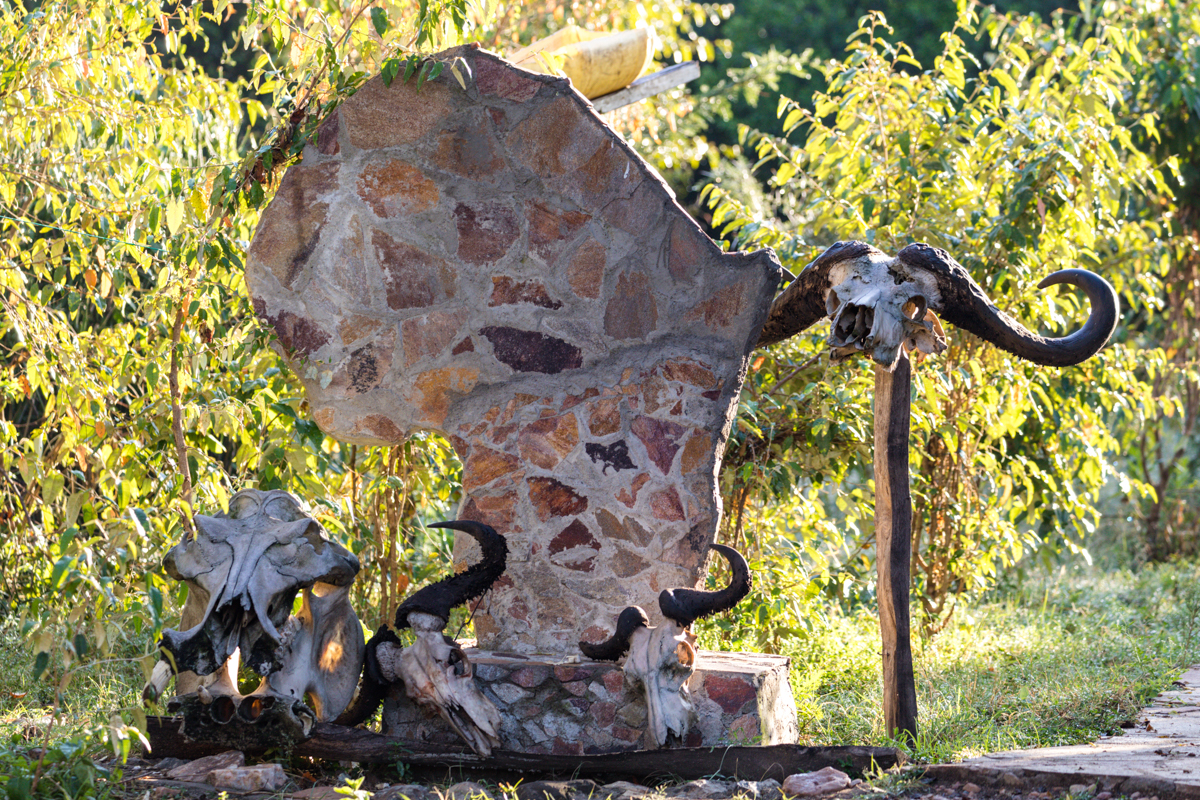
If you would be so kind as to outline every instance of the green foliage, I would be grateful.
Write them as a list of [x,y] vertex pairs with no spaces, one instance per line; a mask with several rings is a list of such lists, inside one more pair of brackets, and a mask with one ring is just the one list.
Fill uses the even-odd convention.
[[[710,80],[721,70],[757,61],[760,53],[784,45],[797,51],[808,50],[819,63],[842,59],[847,39],[857,26],[857,20],[872,11],[882,12],[895,28],[897,38],[911,45],[917,61],[928,66],[941,51],[941,34],[953,27],[956,18],[954,4],[943,0],[853,0],[841,3],[826,3],[813,0],[785,0],[775,3],[743,3],[719,32],[729,40],[729,50],[720,55],[716,63],[705,67],[705,80]],[[774,97],[760,104],[753,93],[734,103],[731,115],[722,119],[708,135],[724,145],[736,142],[736,125],[741,122],[761,131],[774,128]],[[778,73],[782,93],[810,107],[813,93],[823,88],[819,77],[789,70]],[[1047,20],[1063,4],[1053,0],[1002,0],[989,4],[1004,12],[1036,14]],[[967,45],[976,57],[982,57],[987,43],[967,41]],[[1074,10],[1077,4],[1066,4],[1067,10]]]
[[[122,709],[110,726],[119,751],[129,746],[129,722],[140,722],[135,675],[151,668],[161,628],[175,624],[186,591],[162,575],[161,556],[189,530],[192,512],[221,510],[232,493],[247,486],[288,489],[311,503],[315,517],[366,564],[353,598],[369,627],[386,620],[404,594],[445,572],[451,560],[448,532],[426,532],[421,520],[449,517],[460,498],[458,457],[444,440],[423,434],[393,448],[350,447],[326,437],[312,421],[300,388],[254,318],[242,278],[243,255],[278,179],[325,117],[373,73],[420,84],[446,70],[464,82],[462,62],[432,60],[430,53],[469,40],[510,47],[570,22],[618,29],[644,23],[657,31],[661,60],[712,59],[716,45],[696,31],[729,15],[731,6],[670,2],[647,7],[613,3],[574,7],[468,4],[459,0],[341,4],[326,0],[191,4],[65,0],[32,5],[0,1],[0,289],[0,476],[0,597],[32,644],[27,674],[38,682],[30,694],[60,715],[92,665],[121,678],[127,690],[105,707]],[[649,149],[682,109],[678,92],[671,107],[624,122]]]
[[[795,272],[835,239],[863,239],[892,254],[912,241],[927,241],[954,253],[1000,308],[1036,330],[1045,326],[1059,336],[1078,326],[1081,308],[1076,296],[1034,290],[1038,280],[1057,269],[1085,266],[1107,277],[1133,306],[1158,293],[1162,265],[1170,252],[1169,228],[1131,210],[1168,191],[1163,172],[1134,139],[1153,119],[1121,117],[1140,38],[1115,21],[1102,21],[1081,40],[1026,19],[1010,20],[964,7],[931,67],[918,73],[910,48],[886,40],[887,22],[877,13],[862,18],[844,61],[831,67],[811,109],[781,98],[782,137],[742,130],[776,192],[769,214],[761,214],[722,185],[705,187],[714,226],[743,246],[769,243]],[[1054,371],[1028,365],[964,334],[950,331],[950,350],[915,369],[913,399],[914,584],[929,626],[948,618],[956,595],[982,590],[1004,569],[1032,553],[1080,552],[1098,522],[1100,490],[1110,478],[1129,496],[1149,491],[1121,468],[1122,442],[1108,431],[1140,423],[1147,413],[1174,408],[1175,400],[1155,394],[1149,379],[1167,366],[1162,349],[1114,346],[1079,367]],[[850,531],[871,508],[868,488],[871,367],[863,362],[830,369],[820,364],[820,335],[814,333],[769,351],[751,374],[722,478],[734,539],[745,536],[743,518],[755,516],[755,536],[783,535],[821,542],[827,507],[834,505]],[[997,58],[975,74],[962,37],[979,29],[988,32]],[[872,569],[854,550],[829,581],[856,575],[870,588]],[[746,508],[751,501],[772,504],[770,515]]]

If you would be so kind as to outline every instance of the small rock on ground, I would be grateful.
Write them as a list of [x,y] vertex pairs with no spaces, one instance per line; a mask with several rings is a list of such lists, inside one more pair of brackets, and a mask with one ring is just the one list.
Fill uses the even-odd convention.
[[735,783],[737,793],[745,796],[751,800],[784,800],[781,784],[773,778],[761,781],[741,780]]
[[219,788],[243,791],[277,791],[282,789],[288,778],[280,765],[275,763],[268,763],[251,766],[238,766],[209,771],[207,782]]
[[849,787],[852,782],[847,774],[832,767],[826,767],[815,772],[792,774],[784,780],[782,788],[785,795],[799,797],[812,796],[830,793]]
[[590,780],[573,780],[571,781],[536,781],[528,783],[523,782],[517,786],[516,793],[518,800],[584,800],[604,796],[596,783]]
[[414,784],[399,784],[379,788],[373,794],[373,800],[436,800],[437,794],[426,787]]
[[624,781],[619,781],[605,785],[600,788],[600,796],[612,800],[631,800],[652,794],[652,790],[643,785]]
[[172,768],[166,772],[166,777],[172,780],[202,783],[206,781],[211,771],[243,766],[245,762],[244,754],[240,751],[232,750],[226,752],[186,762]]
[[732,783],[708,779],[699,779],[686,782],[677,786],[668,788],[665,793],[668,798],[678,798],[690,800],[725,800],[733,796],[735,790]]
[[471,781],[464,781],[453,785],[446,789],[442,796],[446,800],[477,800],[480,798],[485,798],[485,800],[494,800],[493,796],[489,790],[479,783]]

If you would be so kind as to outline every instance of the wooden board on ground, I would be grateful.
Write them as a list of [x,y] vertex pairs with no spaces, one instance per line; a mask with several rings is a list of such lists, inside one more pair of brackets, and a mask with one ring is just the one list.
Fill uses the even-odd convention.
[[[857,777],[869,769],[886,769],[904,761],[899,749],[855,746],[813,747],[796,745],[740,746],[639,751],[594,755],[564,755],[536,754],[497,750],[490,759],[467,752],[430,751],[371,731],[329,724],[317,724],[311,738],[294,748],[293,755],[322,759],[366,763],[401,763],[423,772],[443,770],[461,774],[565,776],[613,781],[625,780],[643,783],[673,777],[687,780],[720,775],[749,780],[784,779],[787,775],[812,771],[831,765]],[[212,748],[184,739],[179,733],[179,719],[149,717],[147,734],[154,757],[195,758],[211,754]]]

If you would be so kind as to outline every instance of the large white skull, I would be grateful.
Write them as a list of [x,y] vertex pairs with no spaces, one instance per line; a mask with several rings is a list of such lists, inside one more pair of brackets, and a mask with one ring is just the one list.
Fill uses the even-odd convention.
[[687,629],[670,620],[655,628],[641,627],[634,631],[630,639],[630,648],[623,669],[626,681],[642,690],[647,706],[648,717],[647,726],[648,737],[647,746],[662,747],[671,735],[681,741],[686,737],[695,713],[687,683],[695,669],[695,636]]
[[[165,630],[162,645],[179,671],[174,706],[184,712],[184,730],[189,736],[253,742],[254,733],[213,732],[237,719],[263,729],[285,729],[282,739],[305,737],[313,722],[334,719],[352,700],[366,647],[361,626],[347,598],[360,564],[352,553],[328,539],[322,527],[302,509],[296,498],[287,492],[249,489],[233,495],[228,513],[195,516],[196,532],[170,551],[163,562],[169,575],[189,584],[189,596],[182,615],[182,631]],[[237,691],[238,655],[264,679],[254,693],[244,696]],[[297,615],[291,613],[298,593],[302,601]]]
[[940,322],[928,308],[930,299],[939,297],[936,284],[929,276],[917,271],[905,269],[905,264],[880,253],[878,257],[866,257],[835,266],[830,272],[830,281],[834,284],[826,296],[826,310],[832,322],[828,341],[834,361],[863,353],[888,369],[894,369],[901,347],[912,353],[937,354],[946,349],[946,340]]
[[416,636],[416,642],[405,648],[388,642],[378,646],[377,655],[382,676],[390,682],[403,681],[407,697],[425,709],[437,712],[477,754],[487,757],[499,743],[500,715],[493,703],[481,693],[475,682],[472,666],[464,651],[453,639],[442,633],[447,621],[437,616],[414,611],[406,617]]

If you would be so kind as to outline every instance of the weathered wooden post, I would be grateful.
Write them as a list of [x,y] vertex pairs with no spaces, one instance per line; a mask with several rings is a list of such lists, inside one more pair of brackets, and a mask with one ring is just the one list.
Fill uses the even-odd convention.
[[905,734],[915,742],[917,730],[917,707],[910,635],[910,580],[912,509],[908,472],[911,392],[911,369],[909,357],[902,353],[893,372],[875,364],[874,431],[875,531],[878,584],[877,589],[882,645],[885,723],[891,736]]
[[946,348],[938,316],[1024,359],[1048,366],[1067,366],[1082,362],[1100,349],[1115,331],[1119,306],[1111,285],[1087,270],[1063,270],[1046,277],[1038,288],[1064,282],[1085,290],[1092,308],[1084,328],[1062,339],[1047,339],[1033,334],[994,307],[962,267],[944,251],[925,244],[911,244],[893,258],[862,242],[837,242],[815,259],[773,304],[757,346],[771,345],[806,329],[827,314],[833,320],[829,340],[833,360],[861,353],[870,356],[875,362],[874,433],[875,510],[879,616],[882,641],[884,712],[889,735],[916,740],[917,707],[910,635],[910,577],[912,512],[908,467],[912,368],[906,351],[937,354]]

